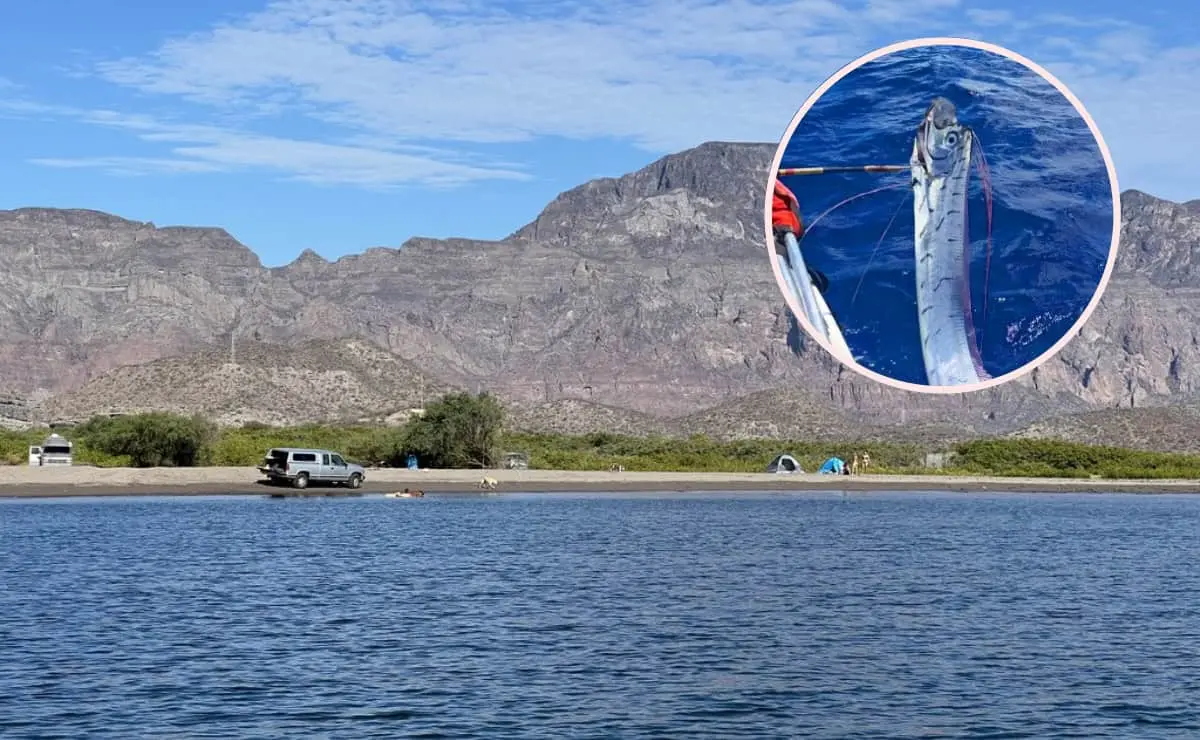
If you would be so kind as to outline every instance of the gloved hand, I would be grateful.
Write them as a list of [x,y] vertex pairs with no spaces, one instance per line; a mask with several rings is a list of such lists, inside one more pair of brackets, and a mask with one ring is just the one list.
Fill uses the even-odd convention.
[[803,234],[803,225],[800,217],[798,200],[790,190],[778,180],[775,181],[772,208],[772,221],[773,229],[777,237],[781,237],[783,233],[789,232],[795,235],[798,240]]
[[[776,242],[776,248],[778,252],[786,257],[786,247],[783,242],[783,234],[792,232],[798,240],[804,235],[803,223],[800,217],[798,200],[794,194],[784,185],[780,181],[776,180],[774,188],[772,208],[772,224]],[[811,280],[819,292],[824,293],[828,290],[829,284],[828,278],[821,272],[809,266],[808,271]]]

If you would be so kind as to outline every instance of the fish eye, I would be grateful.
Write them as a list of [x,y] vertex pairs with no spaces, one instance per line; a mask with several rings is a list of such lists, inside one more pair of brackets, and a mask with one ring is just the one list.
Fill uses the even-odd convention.
[[956,132],[949,132],[946,137],[947,144],[952,145],[956,144],[958,140],[958,136]]

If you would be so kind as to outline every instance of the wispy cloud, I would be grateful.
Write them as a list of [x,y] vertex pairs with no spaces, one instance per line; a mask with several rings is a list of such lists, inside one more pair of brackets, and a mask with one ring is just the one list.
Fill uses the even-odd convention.
[[1010,11],[1004,10],[980,9],[967,9],[966,16],[971,23],[984,27],[1010,25],[1015,21],[1014,17]]
[[91,168],[101,169],[116,175],[138,176],[150,174],[181,173],[216,172],[222,170],[219,166],[204,162],[181,159],[140,157],[126,157],[110,156],[108,157],[60,158],[34,158],[29,161],[43,166],[68,169]]
[[[554,137],[622,139],[655,152],[678,150],[708,140],[775,140],[809,91],[848,60],[882,44],[917,35],[968,35],[1012,46],[1057,72],[1091,107],[1122,163],[1165,163],[1165,177],[1184,177],[1183,160],[1200,152],[1191,142],[1200,102],[1200,79],[1193,73],[1200,49],[1165,47],[1146,29],[1124,20],[1061,15],[1019,16],[996,5],[948,0],[793,0],[784,4],[752,0],[642,0],[632,3],[574,0],[518,6],[475,0],[435,3],[412,0],[275,0],[262,10],[199,33],[166,40],[150,55],[103,61],[94,70],[102,79],[165,104],[189,104],[221,120],[238,119],[239,127],[154,126],[128,129],[145,141],[166,143],[171,149],[144,161],[151,168],[171,159],[223,168],[267,168],[305,180],[373,185],[409,181],[449,184],[479,178],[520,178],[525,171],[508,163],[483,163],[454,153],[459,149]],[[305,140],[282,132],[324,126],[328,135]]]
[[374,146],[354,146],[263,135],[205,125],[171,123],[140,114],[128,114],[107,110],[90,110],[20,101],[0,101],[0,115],[72,119],[83,123],[128,131],[142,141],[168,145],[168,157],[127,156],[51,157],[31,158],[31,163],[58,168],[98,168],[120,176],[174,173],[211,173],[244,170],[274,170],[291,179],[318,184],[347,184],[376,189],[410,181],[432,186],[448,186],[481,179],[527,180],[531,175],[511,165],[470,165],[456,162],[454,153],[441,154],[437,149],[414,147],[414,153]]
[[642,4],[562,3],[553,16],[531,10],[520,16],[489,1],[423,8],[419,4],[376,0],[288,0],[271,4],[266,10],[208,32],[167,42],[150,57],[121,59],[99,65],[105,79],[149,93],[178,96],[195,103],[271,116],[285,110],[349,128],[408,139],[493,143],[523,141],[545,135],[579,138],[620,137],[653,150],[672,150],[712,138],[758,138],[787,121],[809,87],[856,53],[870,48],[870,33],[928,22],[929,13],[954,4],[956,0],[873,0],[855,13],[833,0],[797,0],[784,6],[745,0],[655,0]]

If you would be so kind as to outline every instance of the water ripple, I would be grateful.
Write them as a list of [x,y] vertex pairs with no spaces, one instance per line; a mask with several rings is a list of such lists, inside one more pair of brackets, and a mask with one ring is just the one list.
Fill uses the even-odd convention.
[[291,503],[237,498],[0,503],[0,618],[0,735],[7,737],[422,737],[426,738],[689,737],[1194,737],[1200,730],[1200,615],[1194,599],[1200,576],[1189,560],[1200,529],[1200,498],[1147,496],[743,495],[614,497],[541,495],[425,500],[412,507],[381,499]]

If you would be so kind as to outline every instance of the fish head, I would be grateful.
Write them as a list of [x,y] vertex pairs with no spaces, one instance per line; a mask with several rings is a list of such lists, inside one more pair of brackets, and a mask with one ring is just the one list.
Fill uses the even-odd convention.
[[948,173],[963,158],[970,143],[970,130],[959,122],[956,109],[952,102],[942,97],[936,97],[932,102],[918,127],[914,148],[913,165],[922,167],[929,176],[936,177]]

